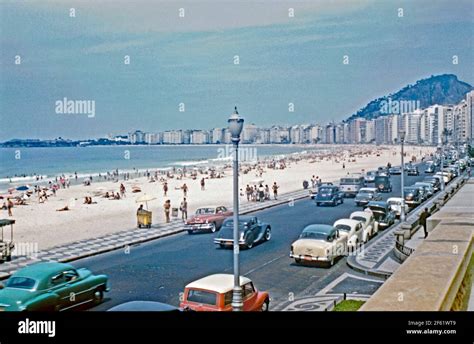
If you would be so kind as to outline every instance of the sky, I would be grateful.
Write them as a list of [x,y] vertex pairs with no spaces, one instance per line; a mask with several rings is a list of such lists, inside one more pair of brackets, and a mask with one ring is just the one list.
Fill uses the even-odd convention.
[[[454,73],[461,80],[474,85],[474,2],[467,0],[372,1],[368,0],[311,1],[307,2],[272,0],[147,1],[143,0],[49,1],[2,1],[0,7],[0,141],[16,138],[34,138],[47,139],[61,137],[74,139],[100,137],[110,134],[123,134],[138,129],[154,132],[172,129],[207,129],[225,126],[235,104],[246,121],[264,127],[344,120],[373,99],[393,92],[420,79],[443,73]],[[95,101],[95,115],[56,113],[56,102],[65,98],[72,100]],[[453,55],[458,56],[458,64],[453,64]],[[289,8],[294,9],[294,17],[289,16]],[[125,64],[125,56],[130,56],[130,64]],[[294,112],[289,111],[289,103],[294,104]],[[350,63],[344,64],[344,56],[348,57]]]

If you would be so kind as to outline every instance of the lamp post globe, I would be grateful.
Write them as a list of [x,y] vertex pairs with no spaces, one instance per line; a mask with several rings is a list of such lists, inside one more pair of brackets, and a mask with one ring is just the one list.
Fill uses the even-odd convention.
[[405,172],[404,159],[404,146],[405,138],[406,134],[405,131],[399,131],[399,136],[401,144],[401,200],[402,198],[400,213],[400,221],[403,222],[405,221],[405,205],[404,186],[404,176]]
[[239,114],[236,106],[233,114],[229,117],[228,122],[228,128],[231,135],[232,142],[237,142],[237,144],[240,140],[240,135],[242,131],[244,122],[244,120]]

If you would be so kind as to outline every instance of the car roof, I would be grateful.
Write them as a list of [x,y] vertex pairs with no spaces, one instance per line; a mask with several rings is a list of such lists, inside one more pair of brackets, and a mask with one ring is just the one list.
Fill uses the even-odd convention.
[[384,201],[370,201],[367,206],[369,207],[371,206],[376,207],[387,208],[388,206],[388,204]]
[[357,216],[361,216],[367,218],[371,216],[372,215],[368,212],[364,211],[356,211],[352,213],[351,213],[350,217]]
[[303,230],[303,232],[313,232],[324,233],[329,234],[334,228],[333,226],[324,224],[313,224],[306,226]]
[[68,269],[76,269],[72,265],[68,264],[61,263],[55,262],[46,262],[40,263],[30,265],[19,270],[14,273],[12,277],[18,276],[27,277],[36,279],[40,279],[46,277],[56,274]]
[[[202,278],[193,282],[189,283],[186,287],[188,289],[200,289],[212,291],[222,294],[231,291],[233,288],[234,280],[234,276],[231,274],[214,274]],[[240,275],[240,285],[242,286],[252,281],[248,278]]]
[[171,305],[159,302],[151,301],[130,301],[114,306],[106,311],[179,311],[179,308]]
[[394,201],[398,202],[402,202],[404,200],[400,197],[391,197],[387,199],[387,202],[393,201],[396,202]]
[[372,192],[376,192],[377,190],[377,188],[373,187],[362,187],[364,188],[360,188],[359,191],[363,191],[363,190]]
[[358,223],[359,225],[359,221],[353,219],[349,219],[345,218],[344,219],[340,219],[334,222],[334,227],[338,224],[343,224],[348,225],[352,227],[357,225]]

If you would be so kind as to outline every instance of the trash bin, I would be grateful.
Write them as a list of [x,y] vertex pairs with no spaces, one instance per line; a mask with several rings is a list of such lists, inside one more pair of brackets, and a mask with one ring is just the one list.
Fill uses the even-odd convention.
[[138,212],[137,213],[137,224],[138,228],[141,228],[142,226],[150,228],[152,223],[152,212],[150,211],[142,210]]
[[178,217],[178,208],[172,208],[172,214],[171,212],[172,217]]

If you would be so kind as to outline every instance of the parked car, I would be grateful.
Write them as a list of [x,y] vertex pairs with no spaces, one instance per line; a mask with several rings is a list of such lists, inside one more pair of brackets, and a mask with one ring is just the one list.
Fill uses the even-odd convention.
[[379,201],[372,201],[366,206],[372,213],[377,224],[377,228],[381,230],[389,227],[393,225],[395,221],[396,217],[395,212],[392,211],[390,206],[387,202]]
[[320,185],[310,188],[309,194],[311,199],[314,200],[319,191],[320,188],[326,186],[333,186],[334,184],[330,182],[325,182],[327,183],[321,183]]
[[335,206],[339,204],[343,204],[344,200],[343,198],[343,194],[339,189],[337,186],[323,186],[319,188],[318,193],[314,199],[317,206],[319,206],[322,204],[329,204]]
[[380,192],[392,192],[392,185],[389,177],[387,176],[380,176],[380,175],[375,178],[375,186],[378,190]]
[[434,175],[433,176],[427,177],[424,178],[423,181],[424,182],[430,183],[432,185],[435,192],[439,191],[441,187],[442,177]]
[[417,182],[413,185],[418,186],[420,186],[424,188],[428,198],[430,198],[435,192],[433,187],[431,183],[425,182]]
[[399,166],[394,166],[396,167],[392,167],[389,169],[390,175],[401,175],[402,171],[401,167]]
[[350,215],[350,219],[356,220],[360,222],[361,223],[363,232],[362,237],[362,242],[364,243],[368,242],[368,240],[378,232],[378,228],[373,215],[371,212],[365,211],[355,211]]
[[[232,311],[232,298],[234,283],[234,278],[232,274],[214,274],[200,279],[186,285],[183,296],[183,300],[180,304],[180,308],[184,310],[203,311]],[[252,281],[246,277],[240,276],[240,284],[243,294],[243,311],[268,311],[270,302],[270,297],[268,292],[258,291],[254,286]]]
[[422,186],[413,184],[413,185],[409,186],[413,188],[418,188],[421,198],[421,202],[422,202],[426,201],[429,197],[428,198],[427,190]]
[[422,196],[420,192],[420,189],[416,187],[405,187],[404,189],[404,193],[405,203],[411,208],[413,208],[417,206],[422,203]]
[[[259,221],[256,216],[240,216],[238,225],[239,231],[239,246],[248,249],[252,248],[254,244],[270,240],[271,236],[271,226],[267,223]],[[214,240],[214,243],[219,245],[221,248],[233,246],[233,226],[234,222],[232,217],[225,220],[218,235]]]
[[394,212],[396,217],[399,218],[401,214],[401,212],[402,206],[403,206],[405,210],[405,214],[407,214],[409,212],[409,208],[407,204],[404,203],[402,198],[394,197],[390,197],[392,198],[388,198],[387,203],[390,207],[393,212]]
[[417,166],[414,165],[410,166],[407,170],[407,175],[410,176],[417,176],[419,175],[419,171]]
[[382,197],[378,191],[377,188],[361,188],[355,198],[355,202],[357,206],[363,206],[367,205],[370,201],[377,201],[382,199]]
[[103,299],[105,292],[109,291],[108,284],[108,277],[105,275],[93,275],[91,271],[83,268],[77,269],[68,264],[53,262],[45,262],[27,266],[18,270],[6,281],[5,285],[0,288],[0,311],[62,311],[70,309],[77,306],[89,303],[94,304],[99,304]]
[[362,225],[359,221],[351,219],[338,219],[333,225],[339,232],[340,236],[347,236],[347,247],[356,248],[363,242],[363,230]]
[[190,234],[196,232],[200,232],[205,231],[214,233],[220,229],[225,219],[233,214],[231,210],[230,212],[225,206],[205,206],[197,209],[194,216],[187,220],[184,229]]
[[380,166],[382,167],[378,167],[378,175],[381,176],[388,176],[389,178],[390,174],[389,167],[385,166]]
[[340,179],[339,188],[342,193],[343,193],[344,197],[355,197],[358,192],[361,188],[365,186],[365,179],[362,175],[358,174],[354,174],[354,175],[345,176]]
[[167,304],[159,302],[151,301],[130,301],[128,302],[122,303],[111,308],[106,311],[111,312],[178,312],[181,310],[174,306]]
[[345,256],[347,244],[347,237],[340,235],[339,230],[332,226],[323,224],[313,224],[305,227],[298,240],[295,241],[291,246],[290,253],[290,257],[294,259],[296,263],[307,262],[320,262],[327,263],[331,266],[335,264],[335,259],[339,256]]
[[428,164],[424,172],[426,174],[431,174],[435,173],[436,169],[436,167],[434,163],[430,164]]
[[440,171],[438,172],[436,172],[435,176],[439,176],[439,177],[443,178],[445,184],[449,183],[449,182],[451,179],[450,174],[448,172]]
[[378,174],[378,172],[376,171],[368,171],[366,174],[365,178],[365,182],[368,183],[373,183],[375,179],[375,178]]

